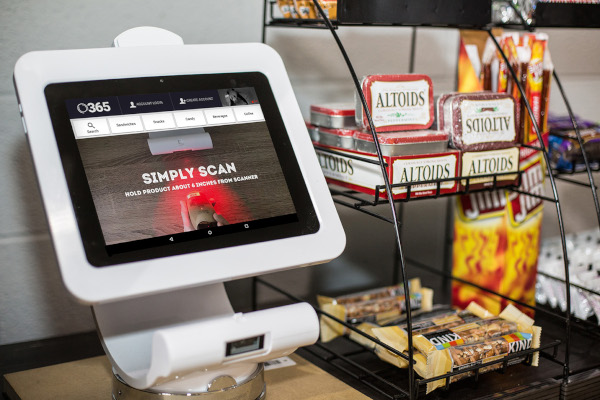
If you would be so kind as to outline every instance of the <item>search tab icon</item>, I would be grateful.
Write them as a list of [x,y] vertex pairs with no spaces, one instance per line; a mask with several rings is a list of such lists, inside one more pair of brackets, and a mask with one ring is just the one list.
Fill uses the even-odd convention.
[[106,118],[94,118],[93,120],[87,119],[75,119],[71,120],[71,122],[75,135],[77,139],[92,137],[106,136],[111,134],[108,123]]

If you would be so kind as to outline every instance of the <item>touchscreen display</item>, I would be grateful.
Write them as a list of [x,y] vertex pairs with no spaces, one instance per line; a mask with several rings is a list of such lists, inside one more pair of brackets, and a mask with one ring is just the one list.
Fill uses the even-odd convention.
[[[270,124],[268,119],[280,119],[279,113],[265,112],[263,101],[272,102],[272,93],[261,96],[265,89],[247,85],[247,79],[240,84],[210,88],[201,87],[197,90],[180,90],[180,84],[165,85],[170,90],[126,93],[123,88],[113,95],[67,97],[61,99],[69,121],[57,137],[67,174],[74,204],[94,212],[93,223],[86,222],[89,216],[79,212],[78,219],[83,237],[92,253],[96,253],[95,264],[106,265],[121,260],[125,261],[254,242],[259,240],[305,233],[306,216],[312,215],[312,207],[296,206],[293,192],[301,192],[304,200],[308,198],[305,187],[296,187],[297,163],[289,160],[289,139],[278,120]],[[153,254],[141,250],[158,247],[172,247],[172,251]],[[275,228],[289,224],[297,226],[278,235]],[[191,241],[204,243],[191,249]],[[278,154],[278,149],[287,149],[288,154]],[[259,84],[262,80],[250,79],[250,83]],[[84,192],[76,185],[86,183]],[[54,105],[56,114],[61,105]],[[96,243],[101,237],[102,247]]]

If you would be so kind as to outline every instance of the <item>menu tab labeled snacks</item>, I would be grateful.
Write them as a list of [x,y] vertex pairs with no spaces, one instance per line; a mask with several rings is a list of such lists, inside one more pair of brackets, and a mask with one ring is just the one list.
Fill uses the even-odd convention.
[[149,131],[156,130],[163,130],[172,129],[176,128],[175,121],[172,113],[156,113],[158,114],[141,115],[141,116],[145,129]]
[[355,106],[351,103],[326,103],[324,104],[316,104],[310,106],[310,122],[315,125],[321,127],[338,129],[347,128],[353,128],[356,126],[355,119]]
[[[405,74],[401,75],[370,75],[362,78],[361,87],[376,131],[381,132],[426,129],[432,125],[434,119],[433,106],[433,85],[431,79],[427,75],[413,74]],[[359,126],[369,129],[369,123],[360,98],[356,95],[356,122]]]
[[450,146],[465,151],[473,151],[499,149],[513,146],[518,143],[518,139],[516,127],[516,108],[514,100],[511,95],[504,93],[478,92],[474,93],[458,93],[447,95],[442,95],[438,101],[438,109],[443,108],[441,121],[442,129],[450,134]]

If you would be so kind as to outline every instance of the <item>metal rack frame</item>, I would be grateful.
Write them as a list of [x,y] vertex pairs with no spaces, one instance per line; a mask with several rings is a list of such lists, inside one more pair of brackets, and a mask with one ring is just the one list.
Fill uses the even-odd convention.
[[[398,215],[401,211],[400,207],[396,208],[396,204],[416,200],[410,196],[412,183],[391,185],[386,169],[387,165],[381,151],[375,128],[355,70],[336,31],[340,23],[328,19],[318,1],[312,0],[315,8],[322,18],[313,20],[284,20],[273,17],[273,0],[264,0],[262,42],[266,41],[266,26],[300,27],[328,29],[337,45],[355,85],[357,93],[366,115],[374,142],[378,161],[368,161],[380,166],[385,185],[377,186],[374,200],[368,201],[351,191],[332,190],[334,201],[338,204],[355,209],[393,224],[397,248],[397,252],[399,277],[403,283],[405,294],[406,323],[408,334],[408,355],[404,355],[344,322],[318,309],[319,314],[331,319],[364,336],[413,364],[414,358],[412,340],[412,318],[409,302],[410,291],[406,277],[406,266],[407,262],[420,268],[456,281],[472,286],[536,311],[547,314],[564,322],[565,327],[564,340],[551,343],[538,351],[545,357],[562,366],[562,385],[567,385],[570,374],[570,344],[572,324],[570,290],[566,290],[566,309],[564,316],[540,307],[531,306],[463,279],[456,277],[449,273],[432,268],[414,260],[407,260],[404,255],[401,238],[401,221]],[[555,204],[563,254],[565,277],[564,282],[566,287],[570,288],[568,257],[563,218],[555,178],[567,181],[573,181],[561,178],[559,173],[551,169],[547,150],[539,127],[533,116],[533,111],[526,98],[524,89],[501,47],[488,26],[480,29],[485,30],[502,56],[523,99],[537,137],[537,145],[522,145],[542,153],[547,170],[547,174],[553,197],[536,195],[521,191],[514,187],[508,189],[521,194],[538,198]],[[585,186],[591,187],[600,226],[600,210],[595,185],[578,127],[570,106],[555,70],[553,74],[566,105],[582,150],[590,184]],[[428,380],[419,379],[415,376],[413,368],[407,368],[408,390],[397,388],[402,396],[414,399],[419,395],[419,387],[429,381],[446,379],[446,388],[449,384],[451,377],[464,372],[448,374]],[[407,186],[407,199],[390,201],[381,199],[379,195],[380,189],[385,189],[385,193],[392,193],[392,188]],[[391,219],[366,208],[381,204],[388,204],[391,212]],[[259,282],[285,295],[291,300],[303,301],[256,277],[255,284]],[[565,346],[564,361],[557,360],[557,348],[563,342]],[[414,29],[411,50],[411,70],[413,63],[415,34]],[[441,197],[439,192],[441,181],[427,181],[437,185],[436,197]],[[471,369],[477,379],[481,365]],[[503,363],[503,369],[512,357],[491,364]],[[493,188],[484,190],[493,190],[497,188],[497,178],[493,178]],[[543,350],[553,348],[553,354],[547,354]],[[354,202],[342,201],[336,197],[343,197]],[[526,30],[534,30],[533,26],[525,25]],[[271,22],[267,23],[267,11],[271,17]],[[461,194],[470,193],[468,186]],[[464,180],[464,177],[449,179]],[[256,287],[253,288],[255,300]],[[534,350],[525,354],[538,352]]]

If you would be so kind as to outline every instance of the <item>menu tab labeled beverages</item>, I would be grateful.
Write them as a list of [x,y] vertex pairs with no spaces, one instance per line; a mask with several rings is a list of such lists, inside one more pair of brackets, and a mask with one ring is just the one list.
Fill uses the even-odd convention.
[[208,90],[204,91],[198,91],[176,92],[170,93],[173,105],[175,110],[183,110],[203,108],[208,108],[221,107],[222,104],[217,90]]
[[236,122],[233,111],[231,107],[219,107],[221,108],[208,109],[204,111],[208,125],[225,124],[230,124]]
[[121,108],[123,114],[133,114],[148,113],[168,111],[173,111],[173,106],[171,100],[171,98],[168,93],[163,93],[161,94],[149,94],[139,95],[119,96],[118,98]]

